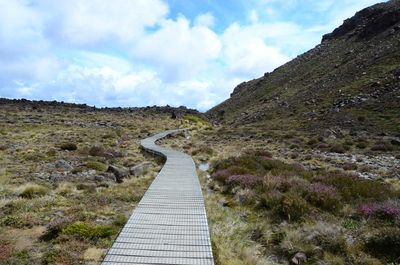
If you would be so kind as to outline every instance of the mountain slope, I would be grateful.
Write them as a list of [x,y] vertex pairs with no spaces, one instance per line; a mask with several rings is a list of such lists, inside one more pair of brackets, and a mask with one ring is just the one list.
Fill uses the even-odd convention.
[[336,127],[377,132],[400,133],[400,1],[396,0],[375,5],[358,12],[331,33],[324,36],[321,44],[270,73],[266,73],[263,77],[240,84],[234,90],[229,99],[208,111],[207,115],[214,121],[233,125],[254,124],[284,129],[296,129],[315,130]]

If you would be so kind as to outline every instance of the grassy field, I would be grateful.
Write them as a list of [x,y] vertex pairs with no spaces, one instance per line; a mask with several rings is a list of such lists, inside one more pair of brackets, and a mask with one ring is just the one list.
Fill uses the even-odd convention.
[[[98,264],[107,249],[122,227],[160,168],[162,163],[139,149],[139,140],[153,133],[182,126],[181,121],[170,118],[170,114],[157,114],[149,112],[104,111],[62,107],[37,109],[11,105],[5,105],[0,108],[0,264]],[[129,169],[144,162],[148,162],[141,172],[133,176]],[[107,171],[111,164],[120,171],[122,180],[117,183],[116,174]]]
[[162,144],[192,155],[198,165],[203,164],[203,171],[199,169],[209,220],[216,265],[286,264],[397,264],[399,260],[400,184],[400,150],[396,139],[381,135],[355,135],[348,131],[332,131],[325,136],[296,131],[283,131],[254,126],[244,127],[214,126],[197,115],[185,115],[173,120],[170,113],[155,113],[148,111],[121,111],[63,108],[38,109],[4,106],[0,110],[0,264],[98,264],[160,168],[163,162],[139,150],[139,140],[151,134],[168,129],[184,127],[189,128],[188,132],[163,140]]
[[[190,138],[182,136],[164,141],[164,145],[184,151],[194,156],[196,162],[203,165],[203,171],[199,170],[206,202],[216,263],[221,265],[286,264],[398,264],[400,255],[400,216],[399,149],[396,144],[383,136],[366,135],[362,138],[342,131],[342,135],[322,137],[304,133],[269,130],[260,131],[255,128],[240,128],[198,126],[193,128]],[[208,171],[204,171],[204,165],[209,165]]]

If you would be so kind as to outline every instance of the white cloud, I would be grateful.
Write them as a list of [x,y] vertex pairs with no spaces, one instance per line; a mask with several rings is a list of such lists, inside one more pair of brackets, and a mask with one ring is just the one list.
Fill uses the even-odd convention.
[[189,20],[182,16],[175,20],[164,20],[161,24],[160,29],[153,33],[147,35],[140,39],[131,52],[135,57],[149,62],[155,66],[163,75],[167,79],[172,80],[189,79],[205,70],[209,61],[218,57],[221,49],[221,43],[216,33],[209,28],[203,25],[197,25],[191,26]]
[[251,23],[257,23],[259,20],[258,12],[257,11],[253,9],[252,11],[251,9],[250,15],[249,15]]
[[[169,104],[174,106],[185,105],[205,110],[228,97],[233,88],[240,82],[261,76],[264,72],[272,70],[293,57],[318,43],[322,34],[339,25],[343,19],[349,17],[357,10],[378,0],[349,0],[337,1],[291,0],[287,1],[269,0],[253,0],[250,8],[244,8],[248,2],[243,0],[243,19],[222,29],[210,11],[189,18],[182,15],[177,18],[170,18],[167,2],[163,0],[72,0],[66,1],[44,0],[0,0],[0,96],[71,101],[100,106],[136,106]],[[320,11],[325,23],[302,24],[286,14],[295,7],[301,7],[308,19]],[[222,12],[229,15],[227,9]],[[221,14],[216,8],[216,14]]]
[[223,36],[224,44],[224,56],[225,62],[232,74],[246,77],[262,75],[265,71],[270,71],[281,64],[286,62],[289,58],[283,54],[276,48],[266,45],[263,38],[252,33],[252,29],[235,24],[229,27]]
[[194,21],[194,25],[197,26],[203,26],[209,28],[213,27],[215,23],[215,19],[213,15],[210,13],[205,13],[196,17]]
[[47,30],[47,34],[51,37],[56,37],[60,38],[64,41],[74,44],[89,44],[104,41],[113,41],[117,40],[124,43],[129,42],[141,37],[147,27],[155,26],[162,19],[168,14],[168,7],[162,0],[137,0],[133,1],[127,0],[115,0],[111,1],[97,0],[73,0],[65,1],[43,0],[38,0],[40,7],[51,15]]

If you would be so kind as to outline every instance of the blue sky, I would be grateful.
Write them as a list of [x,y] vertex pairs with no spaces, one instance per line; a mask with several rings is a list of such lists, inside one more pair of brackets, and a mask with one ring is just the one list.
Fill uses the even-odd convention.
[[161,0],[0,0],[0,97],[54,100],[81,103],[98,106],[112,106],[183,105],[204,111],[228,98],[234,87],[241,82],[252,79],[272,70],[318,44],[323,34],[330,32],[358,10],[379,2],[374,0]]

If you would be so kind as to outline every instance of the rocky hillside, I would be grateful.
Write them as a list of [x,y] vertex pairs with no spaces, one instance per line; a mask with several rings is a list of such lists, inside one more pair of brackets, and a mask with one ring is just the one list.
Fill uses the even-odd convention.
[[376,133],[400,134],[400,1],[394,0],[375,5],[358,12],[331,33],[323,36],[322,42],[313,49],[299,56],[290,62],[276,69],[271,73],[265,73],[263,77],[242,83],[235,88],[229,99],[208,111],[207,115],[216,122],[234,125],[252,124],[262,128],[319,130],[339,127],[351,130],[364,130]]

